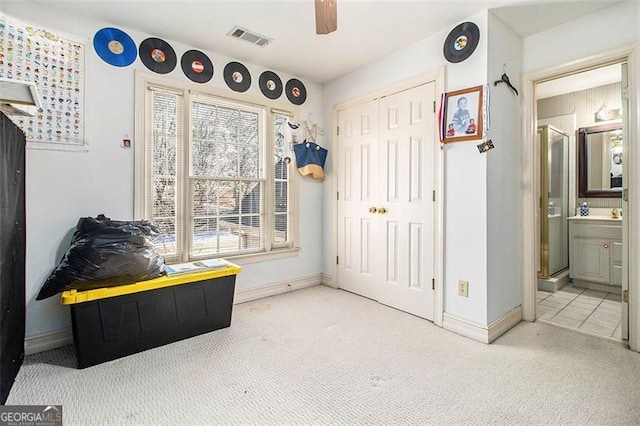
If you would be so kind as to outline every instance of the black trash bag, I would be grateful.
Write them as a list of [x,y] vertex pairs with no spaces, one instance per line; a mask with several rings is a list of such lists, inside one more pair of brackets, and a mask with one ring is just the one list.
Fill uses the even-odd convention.
[[85,290],[128,284],[161,276],[164,271],[164,258],[156,252],[152,240],[158,233],[157,227],[148,221],[115,221],[101,215],[95,218],[87,217],[80,218],[69,248],[60,263],[50,275],[35,300],[43,300],[63,291],[72,289]]

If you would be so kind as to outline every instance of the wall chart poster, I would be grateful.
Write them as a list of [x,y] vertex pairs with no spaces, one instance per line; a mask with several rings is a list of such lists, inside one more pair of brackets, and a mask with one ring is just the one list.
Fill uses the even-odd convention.
[[27,145],[30,148],[83,151],[87,150],[85,141],[84,90],[84,44],[50,30],[21,22],[0,13],[0,78],[34,82],[37,88],[41,104],[34,117],[22,116],[10,117],[26,133]]

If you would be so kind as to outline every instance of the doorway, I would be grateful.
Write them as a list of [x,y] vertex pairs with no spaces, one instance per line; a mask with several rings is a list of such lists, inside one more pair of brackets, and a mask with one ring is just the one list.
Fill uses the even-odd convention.
[[[535,111],[537,137],[535,150],[537,169],[535,180],[539,202],[536,216],[537,254],[536,319],[580,331],[617,340],[628,340],[628,304],[624,301],[628,288],[626,257],[627,235],[623,230],[627,224],[623,212],[627,210],[623,190],[627,185],[624,179],[628,165],[623,162],[628,109],[623,98],[623,88],[627,87],[626,74],[627,62],[624,58],[563,75],[535,81],[536,106]],[[557,197],[568,189],[568,201]],[[565,250],[568,257],[568,264],[563,269]]]
[[423,318],[433,321],[436,289],[438,217],[435,199],[435,190],[439,171],[435,111],[437,81],[427,81],[345,106],[337,108],[338,139],[337,172],[337,281],[338,287]]

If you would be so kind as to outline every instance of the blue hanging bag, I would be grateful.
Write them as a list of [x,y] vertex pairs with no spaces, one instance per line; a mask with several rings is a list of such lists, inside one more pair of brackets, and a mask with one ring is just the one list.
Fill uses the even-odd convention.
[[306,140],[301,143],[293,146],[296,158],[296,162],[298,170],[303,176],[309,175],[315,179],[324,179],[325,175],[323,170],[328,152],[327,150],[312,142],[307,142]]

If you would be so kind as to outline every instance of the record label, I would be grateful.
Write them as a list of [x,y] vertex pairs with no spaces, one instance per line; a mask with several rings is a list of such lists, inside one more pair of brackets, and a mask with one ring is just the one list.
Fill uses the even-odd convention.
[[194,72],[198,74],[200,74],[204,71],[204,67],[202,63],[202,62],[195,60],[197,61],[193,61],[191,67]]
[[477,47],[480,37],[480,32],[478,26],[471,22],[464,22],[453,29],[448,35],[444,43],[443,49],[443,53],[447,61],[454,63],[459,63],[470,57]]
[[103,28],[94,34],[93,42],[94,48],[99,57],[110,65],[121,67],[127,66],[133,63],[137,56],[137,51],[135,43],[129,35],[119,29],[113,28]]
[[181,62],[181,67],[185,75],[191,80],[198,83],[206,83],[213,77],[214,71],[213,64],[207,55],[200,51],[196,50],[189,50],[182,55]]
[[302,82],[297,79],[290,79],[287,83],[285,89],[286,95],[290,102],[296,105],[301,105],[305,102],[307,94],[306,89]]
[[139,47],[139,52],[140,58],[146,67],[152,71],[161,74],[166,74],[170,72],[175,68],[177,61],[175,52],[169,43],[161,39],[152,37],[144,40]]
[[251,77],[249,72],[247,68],[242,64],[238,62],[230,62],[225,66],[223,74],[224,74],[224,79],[229,88],[235,91],[240,92],[244,92],[248,90],[251,84]]
[[464,49],[467,44],[468,40],[469,39],[465,36],[460,36],[454,43],[454,48],[459,51]]
[[120,42],[116,40],[113,40],[108,43],[108,48],[113,54],[118,55],[122,54],[124,51],[124,46]]
[[280,97],[282,93],[283,87],[282,81],[276,73],[272,71],[264,71],[260,76],[259,81],[259,85],[260,89],[264,96],[270,99],[276,99]]
[[164,52],[162,50],[158,49],[154,49],[151,53],[151,56],[153,60],[159,63],[165,62],[166,58],[166,56]]

